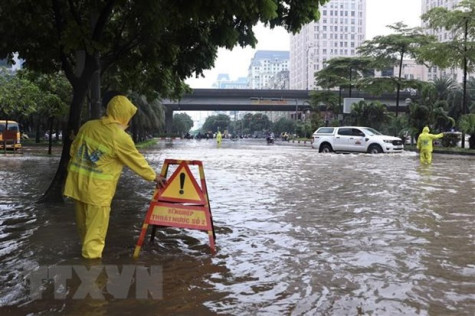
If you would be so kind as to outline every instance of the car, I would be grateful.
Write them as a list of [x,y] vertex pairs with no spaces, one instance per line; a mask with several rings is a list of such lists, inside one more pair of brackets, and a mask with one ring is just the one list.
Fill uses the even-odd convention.
[[313,134],[312,148],[317,149],[320,153],[333,152],[353,152],[376,153],[391,153],[402,152],[404,148],[403,140],[400,138],[381,134],[380,132],[370,127],[352,126],[342,126],[340,127],[322,127],[316,130]]

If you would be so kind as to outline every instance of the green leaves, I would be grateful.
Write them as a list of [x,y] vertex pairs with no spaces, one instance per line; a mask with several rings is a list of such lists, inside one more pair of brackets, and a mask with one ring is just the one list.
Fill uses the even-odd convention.
[[36,111],[44,99],[44,97],[40,89],[30,81],[16,77],[0,80],[0,94],[1,116],[20,118],[25,117]]
[[222,132],[227,129],[230,123],[230,118],[228,115],[222,114],[217,114],[219,115],[207,116],[206,120],[201,129],[203,133],[211,132],[212,133],[216,133],[218,130]]
[[[299,1],[281,0],[233,0],[225,1],[211,0],[181,1],[159,0],[127,1],[119,0],[105,1],[73,1],[20,0],[3,2],[0,6],[0,28],[2,35],[0,46],[0,57],[12,52],[18,52],[29,68],[44,72],[54,71],[61,67],[74,85],[81,84],[81,80],[90,81],[90,74],[97,66],[91,57],[100,54],[101,70],[106,79],[115,79],[119,75],[122,80],[115,80],[114,85],[120,85],[148,95],[155,91],[164,97],[171,97],[183,92],[183,80],[194,75],[201,75],[203,71],[212,67],[219,47],[252,46],[257,42],[252,27],[261,22],[271,27],[282,26],[291,32],[297,32],[302,25],[318,18],[318,7],[327,0],[303,0]],[[79,72],[75,71],[80,62],[77,51],[85,52],[85,68]]]
[[460,129],[464,132],[472,135],[475,134],[475,114],[472,113],[472,114],[463,115],[460,119],[459,121],[459,125]]
[[189,132],[193,125],[194,124],[192,119],[188,114],[184,113],[178,113],[173,115],[173,125],[174,133],[180,135],[184,135]]
[[369,103],[364,101],[359,101],[361,102],[355,103],[351,106],[351,110],[350,117],[352,120],[352,124],[360,126],[365,126],[372,127],[378,130],[381,130],[381,126],[386,123],[390,121],[390,116],[386,106],[379,102],[378,101]]
[[437,7],[430,10],[422,16],[422,20],[425,21],[430,28],[439,29],[444,29],[450,33],[450,39],[439,42],[432,42],[427,45],[420,51],[423,58],[442,68],[447,68],[451,67],[464,68],[464,60],[467,60],[467,71],[471,72],[475,71],[475,0],[463,0],[453,10]]

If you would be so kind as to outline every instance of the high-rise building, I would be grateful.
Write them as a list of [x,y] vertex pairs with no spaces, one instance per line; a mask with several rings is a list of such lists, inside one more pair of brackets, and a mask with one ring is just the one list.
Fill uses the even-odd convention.
[[[463,73],[461,69],[457,68],[443,69],[433,66],[426,69],[427,73],[427,80],[429,81],[433,80],[437,78],[447,77],[451,77],[455,80],[459,82],[463,81]],[[462,1],[460,0],[421,0],[422,9],[421,12],[423,14],[436,7],[443,7],[449,10],[455,9],[457,5]],[[451,31],[448,31],[443,28],[438,29],[427,29],[427,33],[431,35],[435,35],[440,42],[448,41],[453,39],[453,35]],[[422,22],[422,26],[426,28],[428,27],[427,23]]]
[[[289,51],[276,51],[258,50],[252,59],[248,71],[248,87],[251,89],[276,89],[272,86],[277,80],[280,82],[285,82],[280,76],[285,75],[285,71],[289,70]],[[276,79],[275,76],[279,73],[280,79]]]
[[213,88],[222,89],[247,89],[247,85],[248,85],[246,77],[240,77],[236,80],[231,80],[228,73],[222,73],[220,74],[219,74],[215,83],[213,83]]
[[290,89],[314,89],[314,73],[320,70],[324,67],[326,61],[332,58],[339,57],[346,57],[355,56],[357,47],[361,45],[366,39],[366,0],[332,0],[320,8],[320,20],[305,25],[298,34],[291,36],[290,43]]

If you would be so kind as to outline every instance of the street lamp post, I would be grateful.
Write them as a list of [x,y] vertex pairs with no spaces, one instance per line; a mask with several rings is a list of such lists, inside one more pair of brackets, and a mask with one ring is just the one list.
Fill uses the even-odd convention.
[[298,119],[298,101],[299,100],[295,99],[295,104],[296,102],[295,109],[295,121],[299,120]]
[[[465,21],[464,30],[464,43],[463,70],[463,92],[462,109],[463,115],[468,114],[467,103],[467,98],[466,94],[467,86],[467,68],[468,64],[467,55],[467,48],[468,26],[468,17],[464,17]],[[462,137],[461,142],[462,148],[465,148],[465,132],[462,132]]]

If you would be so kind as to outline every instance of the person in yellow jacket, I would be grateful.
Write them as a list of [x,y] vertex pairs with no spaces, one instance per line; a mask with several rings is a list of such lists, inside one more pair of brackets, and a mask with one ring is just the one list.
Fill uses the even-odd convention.
[[79,130],[71,146],[67,177],[63,194],[75,200],[76,218],[77,225],[82,245],[82,257],[90,259],[101,258],[105,243],[105,239],[108,228],[111,202],[116,190],[116,187],[124,165],[128,167],[145,180],[156,182],[157,187],[163,187],[164,179],[151,168],[142,154],[138,152],[132,139],[125,131],[130,120],[138,109],[124,96],[117,93],[104,96],[103,104],[107,104],[106,115],[100,119],[87,121]]
[[222,135],[220,131],[218,131],[216,137],[216,139],[218,147],[220,147],[222,140]]
[[432,160],[433,142],[434,139],[438,139],[443,137],[445,133],[435,134],[430,134],[429,131],[429,127],[425,126],[422,132],[419,136],[417,140],[417,148],[420,152],[420,162],[426,164],[431,164]]

